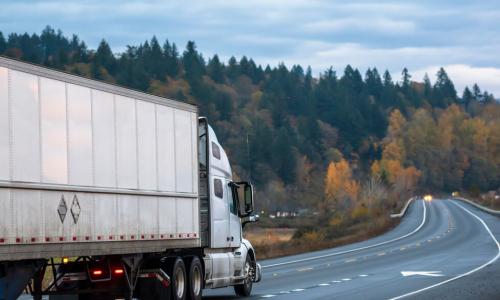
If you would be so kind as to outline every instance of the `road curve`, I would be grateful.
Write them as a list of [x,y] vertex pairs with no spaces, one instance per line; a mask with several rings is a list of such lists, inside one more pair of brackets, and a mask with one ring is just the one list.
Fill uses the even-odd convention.
[[[500,218],[485,213],[472,206],[462,202],[450,200],[434,200],[430,203],[420,200],[413,203],[400,224],[396,228],[381,236],[362,242],[326,250],[263,261],[263,280],[254,286],[252,299],[269,298],[294,299],[468,299],[500,299]],[[231,299],[236,298],[231,288],[204,291],[205,299]]]

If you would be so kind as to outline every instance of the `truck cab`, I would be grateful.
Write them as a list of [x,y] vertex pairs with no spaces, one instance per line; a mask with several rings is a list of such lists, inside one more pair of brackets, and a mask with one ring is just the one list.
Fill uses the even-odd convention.
[[[253,215],[253,186],[247,182],[237,182],[233,181],[231,168],[229,160],[214,131],[208,124],[205,118],[199,118],[199,129],[200,199],[201,206],[205,201],[209,201],[208,211],[201,210],[201,214],[206,213],[209,233],[207,241],[207,246],[204,250],[206,272],[205,287],[210,288],[218,288],[233,285],[237,294],[244,296],[250,295],[252,281],[260,281],[260,265],[256,263],[255,252],[249,241],[245,240],[242,235],[242,228],[246,223],[258,221],[258,217]],[[204,218],[202,214],[202,223]]]

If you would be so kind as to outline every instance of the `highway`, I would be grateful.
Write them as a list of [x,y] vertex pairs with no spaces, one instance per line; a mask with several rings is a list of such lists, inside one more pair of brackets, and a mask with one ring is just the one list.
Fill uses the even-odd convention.
[[[454,200],[435,200],[428,202],[420,200],[412,202],[406,215],[398,226],[385,234],[366,241],[326,250],[262,261],[263,271],[263,280],[253,286],[252,299],[270,298],[283,299],[461,299],[500,299],[500,218],[483,212],[468,204]],[[236,299],[232,287],[218,290],[204,290],[205,299]]]

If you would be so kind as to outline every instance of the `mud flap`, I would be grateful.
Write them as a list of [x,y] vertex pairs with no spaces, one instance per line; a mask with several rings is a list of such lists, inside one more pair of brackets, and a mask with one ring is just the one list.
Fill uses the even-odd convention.
[[7,265],[0,266],[3,271],[1,271],[0,284],[0,300],[14,300],[18,298],[26,287],[30,279],[32,279],[35,273],[46,261],[27,261],[21,262],[11,263]]

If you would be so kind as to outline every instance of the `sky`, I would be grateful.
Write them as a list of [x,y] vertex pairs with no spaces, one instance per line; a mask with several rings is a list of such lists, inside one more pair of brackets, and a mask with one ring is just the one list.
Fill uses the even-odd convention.
[[274,66],[278,64],[310,66],[316,76],[331,66],[340,74],[348,63],[357,68],[363,73],[370,67],[376,67],[381,71],[388,69],[395,79],[400,79],[401,69],[408,67],[414,81],[421,81],[426,72],[434,80],[438,67],[444,67],[455,84],[460,96],[464,87],[476,83],[500,99],[500,0],[469,1],[461,0],[380,0],[376,1],[362,0],[339,1],[333,0],[168,0],[160,1],[102,0],[15,0],[0,0],[0,30],[5,34],[16,32],[40,33],[46,25],[62,30],[65,35],[77,34],[91,48],[96,48],[101,39],[105,39],[116,53],[123,51],[127,45],[138,45],[154,35],[162,42],[167,39],[183,50],[188,40],[194,40],[206,59],[216,53],[225,60],[233,55],[239,58],[243,55],[253,58],[257,64]]

